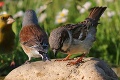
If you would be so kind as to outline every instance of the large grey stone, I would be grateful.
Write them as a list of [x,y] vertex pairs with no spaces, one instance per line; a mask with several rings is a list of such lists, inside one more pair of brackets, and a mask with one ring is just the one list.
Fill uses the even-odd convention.
[[[80,63],[79,65],[69,66],[67,66],[67,64],[69,61],[60,61],[62,62],[51,60],[52,61],[47,61],[45,62],[41,61],[33,62],[29,64],[25,64],[13,70],[6,76],[5,80],[118,80],[118,77],[117,76],[111,68],[102,60],[94,58],[84,58],[84,63]],[[75,61],[76,59],[72,60],[69,60],[71,61]]]

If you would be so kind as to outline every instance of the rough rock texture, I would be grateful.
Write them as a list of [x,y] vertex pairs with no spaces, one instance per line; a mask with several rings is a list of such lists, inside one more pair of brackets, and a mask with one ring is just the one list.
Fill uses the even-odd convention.
[[[41,61],[33,62],[29,64],[25,64],[17,68],[12,71],[6,76],[5,80],[118,80],[118,78],[114,72],[104,61],[94,58],[85,58],[84,61],[84,63],[80,63],[79,65],[69,66],[65,65],[69,62],[67,61],[60,61],[62,62],[51,60],[53,61],[47,61],[45,62]],[[74,60],[69,60],[71,61],[75,61],[76,59]]]

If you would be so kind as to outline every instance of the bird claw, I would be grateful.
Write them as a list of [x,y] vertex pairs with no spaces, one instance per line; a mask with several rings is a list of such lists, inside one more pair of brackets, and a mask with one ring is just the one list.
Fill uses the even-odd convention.
[[69,62],[66,64],[70,66],[78,64],[77,62]]
[[44,57],[42,59],[45,63],[46,60],[51,61],[51,59],[47,56],[49,55],[45,53],[41,55]]
[[74,65],[78,65],[79,63],[83,63],[85,61],[81,60],[80,61],[70,62],[69,61],[67,65],[71,65],[70,66]]
[[46,60],[51,61],[51,59],[49,58],[45,58],[47,59],[42,59],[45,63]]
[[31,63],[28,59],[24,64],[30,64]]

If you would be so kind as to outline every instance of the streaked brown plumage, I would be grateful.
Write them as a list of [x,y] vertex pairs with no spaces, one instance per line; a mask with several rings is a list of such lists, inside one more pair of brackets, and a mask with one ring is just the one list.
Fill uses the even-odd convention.
[[38,22],[36,14],[33,10],[27,10],[25,13],[23,20],[22,27],[21,32],[20,30],[20,34],[19,36],[21,45],[24,51],[27,55],[29,58],[28,62],[29,61],[30,61],[32,57],[42,57],[43,62],[44,61],[48,60],[47,52],[48,50],[48,39],[47,35],[43,29],[38,25]]
[[70,62],[70,64],[75,64],[81,62],[83,57],[87,54],[89,53],[89,51],[91,48],[93,44],[93,43],[95,40],[96,30],[97,32],[96,28],[98,24],[99,19],[103,13],[106,9],[106,7],[95,7],[91,9],[90,12],[89,16],[82,22],[75,24],[69,24],[59,27],[55,29],[50,33],[49,42],[51,48],[56,55],[57,51],[60,51],[64,53],[68,54],[68,56],[62,60],[68,60],[71,55],[74,54],[80,53],[82,54],[82,58],[81,56],[76,62]]

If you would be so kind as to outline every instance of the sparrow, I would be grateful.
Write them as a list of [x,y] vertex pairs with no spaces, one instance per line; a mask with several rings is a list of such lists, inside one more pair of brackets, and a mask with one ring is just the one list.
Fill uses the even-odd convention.
[[33,57],[35,58],[42,57],[43,62],[44,61],[49,60],[47,53],[48,51],[49,45],[48,41],[48,37],[45,31],[39,26],[38,21],[36,14],[34,10],[26,10],[23,18],[22,27],[19,35],[20,41],[21,46],[24,51],[27,55],[29,59],[25,62],[30,62],[31,58]]
[[[68,24],[64,25],[52,30],[50,34],[49,41],[50,48],[51,48],[55,55],[56,56],[58,51],[62,52],[66,54],[68,54],[68,56],[66,58],[62,59],[62,61],[70,60],[69,59],[72,54],[78,54],[78,53],[82,54],[80,58],[79,58],[74,62],[69,62],[68,65],[72,65],[77,64],[81,62],[82,62],[84,56],[86,56],[89,52],[93,44],[93,43],[95,40],[97,29],[97,25],[99,24],[98,22],[101,16],[106,9],[108,7],[93,7],[95,8],[91,8],[90,11],[89,16],[83,21],[76,24]],[[60,61],[61,61],[61,60],[57,60]]]

